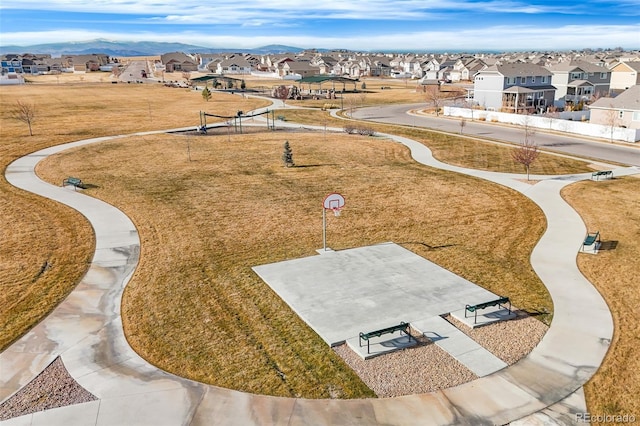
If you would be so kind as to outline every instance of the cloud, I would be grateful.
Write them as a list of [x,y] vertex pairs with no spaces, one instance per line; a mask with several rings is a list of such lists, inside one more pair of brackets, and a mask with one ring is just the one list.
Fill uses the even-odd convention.
[[359,35],[347,37],[341,35],[331,36],[321,36],[278,34],[244,36],[240,35],[212,35],[208,33],[190,32],[172,32],[168,34],[161,34],[150,32],[130,32],[123,34],[104,32],[65,30],[46,32],[20,32],[3,34],[3,45],[27,45],[48,42],[64,42],[72,40],[88,40],[99,38],[122,41],[151,41],[188,43],[205,47],[249,49],[271,44],[280,44],[306,48],[341,48],[364,51],[442,51],[477,51],[498,50],[502,51],[541,50],[562,50],[588,48],[611,48],[620,46],[627,48],[640,48],[637,35],[640,31],[640,24],[634,25],[590,25],[588,31],[582,25],[568,25],[559,27],[519,26],[494,26],[478,29],[447,31],[442,30],[387,33],[375,35]]
[[[539,14],[552,13],[569,14],[596,13],[604,7],[611,13],[630,9],[616,7],[616,3],[604,3],[598,0],[587,0],[577,3],[564,4],[560,2],[505,0],[354,0],[347,1],[339,0],[308,1],[304,0],[253,0],[249,2],[237,2],[237,0],[216,0],[205,3],[200,0],[185,0],[178,2],[171,0],[96,0],[89,2],[82,0],[22,0],[18,2],[4,2],[0,8],[7,9],[37,10],[71,12],[126,14],[145,16],[153,16],[168,23],[201,22],[215,23],[222,21],[226,23],[241,23],[246,20],[256,20],[277,21],[300,18],[332,19],[339,20],[351,19],[360,20],[382,19],[387,20],[421,20],[439,16],[444,13],[453,14],[464,12],[480,13],[529,14]],[[621,0],[620,5],[635,2],[637,7],[637,0]]]

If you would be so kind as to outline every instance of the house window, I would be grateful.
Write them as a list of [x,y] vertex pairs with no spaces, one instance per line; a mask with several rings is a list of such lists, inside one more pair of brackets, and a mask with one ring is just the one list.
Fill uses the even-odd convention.
[[576,80],[581,79],[582,73],[578,72],[572,72],[570,75],[570,79],[572,80]]
[[600,79],[606,79],[607,75],[607,73],[603,72],[601,72],[600,75]]
[[547,83],[547,76],[541,76],[541,83]]
[[533,76],[529,78],[531,78],[531,83],[535,83],[536,82],[536,78],[537,77]]
[[526,82],[526,77],[520,77],[520,84],[525,84]]
[[508,85],[512,85],[516,83],[516,78],[514,77],[507,77],[507,83]]
[[632,120],[635,121],[640,121],[640,111],[634,111],[632,115]]
[[618,114],[618,118],[621,119],[624,117],[624,112],[623,110],[619,110]]

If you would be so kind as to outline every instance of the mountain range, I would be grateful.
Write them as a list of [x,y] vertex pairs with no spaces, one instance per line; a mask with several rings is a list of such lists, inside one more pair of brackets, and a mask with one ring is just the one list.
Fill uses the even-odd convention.
[[113,41],[102,39],[89,40],[91,41],[52,43],[24,46],[0,46],[0,54],[23,54],[27,53],[38,54],[49,54],[53,57],[59,57],[63,55],[98,54],[104,54],[116,57],[147,56],[155,56],[172,52],[197,53],[233,53],[238,52],[254,54],[267,54],[296,53],[305,50],[301,48],[281,45],[270,45],[252,49],[216,48],[179,43],[175,43],[144,41],[139,42]]

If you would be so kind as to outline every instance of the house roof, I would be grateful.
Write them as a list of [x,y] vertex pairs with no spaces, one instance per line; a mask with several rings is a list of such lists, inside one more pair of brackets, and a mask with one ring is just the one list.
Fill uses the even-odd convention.
[[516,77],[539,76],[550,76],[553,74],[548,69],[534,64],[516,63],[506,63],[508,64],[495,65],[483,70],[479,71],[479,73],[488,72],[497,72],[506,77]]
[[574,80],[568,83],[567,82],[567,86],[571,87],[590,86],[594,86],[594,84],[586,80]]
[[601,98],[591,104],[588,108],[603,109],[612,109],[623,110],[640,111],[640,85],[634,85],[614,98]]
[[526,93],[531,93],[535,92],[535,90],[520,86],[512,86],[503,90],[503,93],[517,93],[521,94]]
[[619,67],[624,66],[632,70],[640,72],[640,61],[631,61],[627,62],[620,62],[616,64],[611,69],[615,69]]
[[610,72],[608,68],[584,61],[578,60],[572,60],[558,63],[550,66],[546,67],[552,71],[559,72],[570,72],[575,70],[579,70],[585,72],[591,73]]

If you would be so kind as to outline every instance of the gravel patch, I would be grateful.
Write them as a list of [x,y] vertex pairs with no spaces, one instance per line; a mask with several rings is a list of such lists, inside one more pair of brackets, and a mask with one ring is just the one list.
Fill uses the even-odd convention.
[[485,326],[472,329],[458,321],[449,315],[444,317],[447,320],[482,346],[509,365],[513,364],[527,355],[534,349],[548,330],[548,326],[523,311],[518,310],[514,310],[517,316],[511,320],[498,322]]
[[454,386],[476,379],[476,375],[427,338],[418,334],[413,329],[411,334],[418,340],[418,345],[372,358],[364,360],[345,344],[334,347],[334,351],[340,356],[379,397],[391,397],[431,392],[436,390]]
[[[431,392],[465,383],[477,379],[476,375],[450,355],[426,338],[413,331],[412,334],[419,339],[419,345],[369,359],[365,361],[345,344],[335,347],[334,351],[340,356],[379,397],[391,397]],[[446,319],[482,346],[509,365],[513,364],[531,352],[542,338],[548,329],[546,325],[522,311],[516,311],[517,317],[511,320],[499,322],[473,329],[447,315]]]
[[82,403],[97,400],[97,398],[82,387],[69,375],[60,357],[58,357],[28,384],[7,400],[0,405],[0,421],[49,409]]

